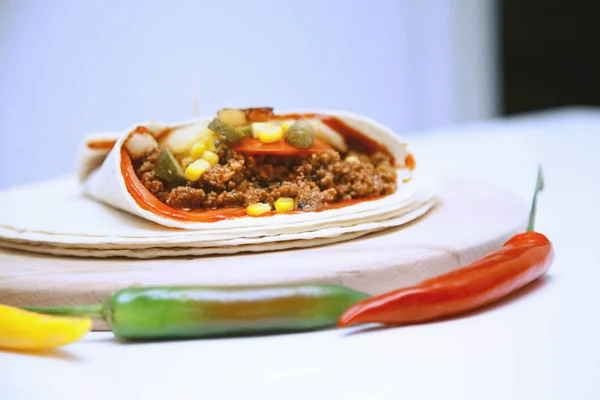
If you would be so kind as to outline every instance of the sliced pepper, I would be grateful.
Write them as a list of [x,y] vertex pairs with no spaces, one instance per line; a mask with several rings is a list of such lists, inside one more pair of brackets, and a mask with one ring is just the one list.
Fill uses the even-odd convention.
[[223,122],[216,117],[215,117],[208,126],[209,129],[213,131],[218,135],[225,140],[230,143],[235,144],[239,143],[244,137],[244,133],[232,126]]
[[174,156],[169,149],[164,148],[158,155],[154,168],[155,175],[160,178],[163,179],[169,183],[176,185],[183,185],[186,181],[185,173],[181,165]]

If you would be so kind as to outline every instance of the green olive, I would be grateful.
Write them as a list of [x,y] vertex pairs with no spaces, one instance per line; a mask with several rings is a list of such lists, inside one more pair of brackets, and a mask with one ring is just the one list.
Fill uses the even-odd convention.
[[285,134],[286,139],[289,143],[295,147],[300,148],[309,148],[313,143],[315,136],[314,129],[311,124],[306,121],[298,120],[291,125],[288,129]]
[[219,136],[225,140],[230,143],[235,144],[239,143],[245,136],[241,131],[234,127],[223,122],[216,117],[215,117],[208,126],[209,129],[213,131]]
[[180,164],[168,148],[164,148],[159,154],[155,163],[154,170],[156,176],[174,185],[184,185],[186,181],[184,172]]

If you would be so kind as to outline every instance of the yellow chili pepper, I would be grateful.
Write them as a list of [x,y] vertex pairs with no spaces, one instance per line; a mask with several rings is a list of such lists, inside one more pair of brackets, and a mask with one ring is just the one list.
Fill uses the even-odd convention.
[[91,329],[92,321],[88,318],[62,317],[45,315],[7,306],[0,305],[0,348],[16,350],[44,350],[63,346],[79,339]]

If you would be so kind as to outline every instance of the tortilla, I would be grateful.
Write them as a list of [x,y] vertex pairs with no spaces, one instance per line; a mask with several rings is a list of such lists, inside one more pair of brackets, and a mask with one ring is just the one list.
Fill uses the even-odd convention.
[[[115,209],[82,195],[81,190],[74,178],[66,177],[18,187],[0,193],[0,209],[13,210],[0,216],[0,236],[9,239],[88,245],[100,245],[113,242],[125,245],[169,243],[199,241],[208,241],[244,237],[260,237],[281,234],[324,229],[332,227],[342,228],[373,220],[372,216],[363,214],[356,216],[350,215],[341,220],[334,219],[321,221],[317,226],[309,222],[283,226],[272,230],[265,229],[261,231],[245,228],[204,231],[200,230],[193,231],[168,228]],[[438,190],[438,181],[427,175],[417,175],[408,185],[415,194],[405,201],[402,208],[393,210],[379,215],[380,219],[384,220],[402,215],[426,203],[436,200],[435,196]]]
[[[70,197],[60,198],[56,193],[70,193],[78,206],[60,209],[53,214],[53,219],[61,225],[60,233],[29,230],[17,230],[4,226],[0,227],[0,247],[54,255],[101,258],[107,257],[152,258],[178,256],[200,256],[214,254],[233,254],[243,252],[258,252],[310,247],[326,245],[357,238],[380,230],[397,226],[410,222],[426,213],[437,204],[437,199],[429,194],[429,201],[416,202],[402,213],[379,222],[361,222],[347,226],[332,226],[311,231],[304,231],[281,233],[270,236],[247,235],[239,234],[212,238],[200,235],[188,230],[167,231],[161,234],[153,223],[113,210],[101,204],[96,204],[82,197],[78,198],[75,192],[59,191],[66,187],[75,188],[73,179],[52,180],[52,185],[45,185],[45,190],[40,191],[39,187],[33,186],[26,188],[37,193],[55,193],[49,197],[54,200],[45,206],[49,208]],[[115,224],[101,225],[94,223],[95,235],[85,235],[81,233],[85,218],[83,214],[88,206],[100,218],[106,216],[131,218],[123,221],[122,230]],[[14,190],[11,196],[0,196],[0,206],[7,204],[10,197],[14,199],[21,198],[28,190]],[[130,237],[118,236],[123,232],[128,233],[133,231],[137,236]],[[39,214],[49,210],[43,207]],[[49,230],[41,224],[38,228]],[[20,224],[21,228],[27,224]]]
[[[304,225],[316,226],[329,221],[340,221],[363,217],[374,221],[392,210],[400,210],[414,193],[408,183],[414,175],[411,164],[414,159],[405,142],[390,129],[368,118],[345,112],[317,110],[302,110],[275,114],[307,116],[307,120],[317,127],[317,139],[327,140],[332,148],[347,148],[347,142],[356,141],[356,138],[348,138],[330,128],[322,129],[327,119],[334,119],[350,129],[363,135],[370,144],[374,143],[389,154],[394,161],[397,169],[397,190],[390,194],[356,199],[341,207],[334,203],[316,211],[299,211],[281,214],[273,213],[258,217],[247,216],[241,206],[235,218],[216,218],[208,221],[203,215],[214,215],[214,210],[191,210],[181,211],[161,202],[142,185],[127,154],[127,140],[140,132],[153,135],[159,143],[164,143],[173,131],[186,129],[195,125],[205,129],[213,117],[205,117],[174,124],[148,122],[134,125],[121,134],[109,151],[101,144],[110,142],[96,137],[86,139],[79,163],[78,174],[86,194],[103,203],[167,227],[206,231],[238,229],[269,231]],[[99,160],[104,154],[105,158],[100,165]]]
[[[323,209],[305,212],[297,210],[254,217],[245,214],[231,218],[201,222],[171,218],[163,213],[155,213],[131,193],[131,179],[143,186],[134,167],[143,161],[133,161],[125,145],[134,132],[150,132],[163,147],[166,133],[182,128],[208,126],[209,117],[170,124],[151,122],[135,125],[121,133],[103,132],[90,135],[84,140],[79,155],[77,176],[36,183],[0,192],[0,209],[12,211],[0,214],[0,247],[57,255],[88,257],[114,257],[148,258],[266,251],[317,246],[353,239],[370,233],[405,224],[425,214],[437,203],[438,181],[420,169],[415,169],[407,144],[390,130],[367,118],[348,113],[324,111],[295,111],[295,115],[318,115],[308,119],[316,128],[316,137],[329,152],[333,149],[348,158],[355,144],[325,124],[332,117],[369,138],[368,145],[383,149],[395,161],[396,173],[393,192],[385,195],[354,199],[340,207],[334,202]],[[126,176],[123,172],[123,164],[129,163],[133,175]],[[192,212],[198,215],[221,211],[199,209]],[[372,160],[366,156],[360,163]],[[145,196],[152,195],[147,189]]]

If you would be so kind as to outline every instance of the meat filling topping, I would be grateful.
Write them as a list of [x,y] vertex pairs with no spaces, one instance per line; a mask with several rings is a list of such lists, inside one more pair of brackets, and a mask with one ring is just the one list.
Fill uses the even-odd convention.
[[[124,142],[137,176],[145,187],[160,201],[173,208],[184,210],[246,207],[248,215],[260,215],[274,209],[278,212],[296,211],[316,211],[328,208],[330,204],[350,200],[391,194],[397,190],[397,174],[392,156],[383,149],[366,151],[359,146],[347,147],[339,135],[316,130],[309,119],[275,119],[271,108],[223,109],[205,126],[198,124],[185,125],[169,130],[159,143],[151,132],[141,126]],[[338,144],[335,149],[330,143]]]
[[139,160],[134,162],[136,174],[145,187],[161,201],[171,207],[179,209],[216,208],[225,207],[245,207],[257,203],[265,203],[272,206],[278,198],[294,198],[293,210],[315,211],[327,208],[332,203],[366,197],[391,194],[397,189],[396,172],[387,155],[379,152],[371,156],[350,152],[343,160],[339,152],[333,150],[319,153],[286,157],[244,154],[222,146],[217,152],[219,162],[205,171],[196,181],[186,180],[182,185],[176,185],[156,176],[155,165],[160,153],[159,149],[152,150]]

